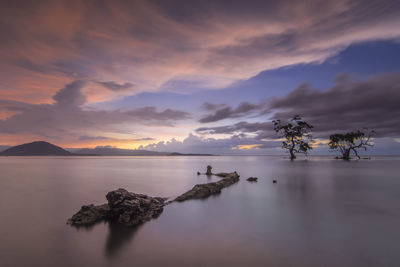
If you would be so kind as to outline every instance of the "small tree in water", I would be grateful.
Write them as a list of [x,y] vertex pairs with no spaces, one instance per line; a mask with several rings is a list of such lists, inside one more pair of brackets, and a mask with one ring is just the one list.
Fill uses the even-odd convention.
[[272,121],[274,125],[274,129],[281,137],[287,139],[282,142],[282,148],[287,149],[290,154],[291,161],[296,158],[296,153],[302,153],[307,154],[308,149],[309,150],[313,148],[308,143],[312,141],[311,130],[313,126],[304,121],[299,115],[295,115],[287,124],[282,124],[281,120],[274,120]]
[[375,132],[373,130],[367,133],[358,130],[354,132],[350,132],[343,134],[334,134],[330,136],[330,141],[328,145],[330,149],[339,151],[342,155],[342,160],[350,160],[351,156],[351,152],[354,152],[355,156],[360,159],[357,149],[362,149],[367,150],[367,147],[372,147],[374,144],[370,140],[372,136]]

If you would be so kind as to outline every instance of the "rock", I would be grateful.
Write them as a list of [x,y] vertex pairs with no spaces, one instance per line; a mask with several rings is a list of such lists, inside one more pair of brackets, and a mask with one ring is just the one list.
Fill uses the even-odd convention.
[[[190,190],[172,201],[166,202],[166,198],[156,197],[152,197],[141,194],[132,193],[122,188],[109,192],[106,196],[108,203],[96,206],[92,204],[84,206],[66,222],[75,226],[89,226],[103,220],[121,223],[126,226],[134,226],[158,217],[163,211],[164,206],[174,201],[183,201],[191,199],[197,199],[209,197],[210,195],[219,194],[224,187],[227,187],[239,181],[239,175],[235,172],[231,173],[219,173],[215,175],[223,178],[220,181],[206,184],[197,184]],[[211,173],[212,166],[207,166],[207,173]]]
[[177,197],[175,200],[176,201],[180,202],[192,199],[199,199],[206,198],[214,194],[219,194],[224,187],[227,187],[239,181],[239,175],[235,172],[233,173],[225,174],[221,173],[217,176],[220,176],[225,177],[224,178],[217,182],[210,183],[204,184],[199,184],[195,185],[192,189],[185,193]]
[[113,191],[109,192],[106,196],[110,208],[111,218],[117,218],[119,222],[125,225],[130,226],[139,224],[157,217],[162,213],[165,199],[158,197],[150,197],[146,195],[131,193],[124,189],[120,188],[120,189]]
[[134,226],[157,217],[162,213],[165,202],[165,198],[155,197],[150,197],[146,195],[131,193],[124,189],[120,188],[120,189],[109,192],[106,196],[109,204],[98,205],[100,206],[91,205],[83,206],[80,211],[73,215],[66,223],[77,226],[84,225],[86,226],[91,225],[102,220],[118,220],[118,222],[127,226]]
[[277,182],[277,180],[273,180],[273,183],[276,184]]
[[198,175],[202,174],[198,171],[197,174]]
[[218,173],[213,175],[220,177],[225,177],[229,175],[231,173]]
[[207,175],[212,175],[212,166],[208,165],[207,168],[206,176]]
[[249,177],[247,180],[247,181],[252,182],[257,182],[258,180],[258,178],[256,177]]
[[108,204],[105,204],[96,206],[92,204],[90,205],[85,205],[81,207],[80,211],[79,211],[70,218],[67,222],[67,224],[75,225],[79,225],[86,226],[91,225],[99,221],[106,219],[110,210]]

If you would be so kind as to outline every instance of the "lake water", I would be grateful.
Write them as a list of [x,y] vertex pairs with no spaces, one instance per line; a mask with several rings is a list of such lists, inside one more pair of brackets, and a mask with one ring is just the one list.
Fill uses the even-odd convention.
[[[204,266],[400,266],[400,158],[383,157],[370,160],[346,162],[319,157],[291,162],[281,157],[233,156],[209,157],[0,157],[0,266]],[[129,191],[153,196],[174,197],[188,190],[195,184],[219,180],[196,175],[197,170],[204,171],[207,164],[212,165],[215,172],[237,171],[241,176],[240,182],[223,190],[220,195],[203,200],[194,200],[168,205],[160,217],[133,229],[101,223],[91,228],[76,228],[66,225],[66,220],[84,204],[101,204],[106,202],[105,194],[109,191],[122,187]],[[250,176],[260,177],[258,183],[249,183],[245,179]],[[277,178],[277,185],[271,182]]]

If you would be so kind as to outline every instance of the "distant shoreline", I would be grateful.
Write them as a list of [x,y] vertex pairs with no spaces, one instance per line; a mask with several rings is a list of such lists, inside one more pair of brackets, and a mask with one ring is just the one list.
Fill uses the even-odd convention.
[[159,156],[168,157],[191,156],[220,156],[222,155],[210,154],[191,154],[173,153],[169,154],[153,155],[112,155],[92,154],[72,154],[72,153],[69,155],[64,155],[50,154],[46,155],[42,154],[38,155],[39,154],[34,154],[14,155],[4,155],[0,154],[0,156],[5,157],[22,157],[26,156],[33,157],[46,157],[50,156],[63,157],[80,157],[84,156],[103,157],[144,157],[142,156],[149,157],[161,157]]

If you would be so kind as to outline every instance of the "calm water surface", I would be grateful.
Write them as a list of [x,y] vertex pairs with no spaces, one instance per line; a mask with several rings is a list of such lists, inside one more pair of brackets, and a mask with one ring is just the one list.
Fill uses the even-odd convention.
[[[337,161],[326,158],[313,158],[293,162],[277,157],[221,157],[0,157],[0,266],[278,266],[400,266],[400,158],[376,158],[372,160],[348,162]],[[91,228],[76,229],[65,224],[66,220],[84,204],[106,202],[105,193],[121,187],[133,192],[165,197],[174,197],[190,189],[194,184],[212,181],[205,177],[195,175],[198,170],[204,171],[207,164],[212,164],[214,171],[237,171],[242,178],[239,183],[223,190],[221,195],[204,200],[194,200],[182,203],[174,203],[166,207],[159,218],[134,229],[100,223]],[[250,176],[259,176],[259,183],[249,183],[244,179]],[[277,178],[277,185],[271,182]]]

